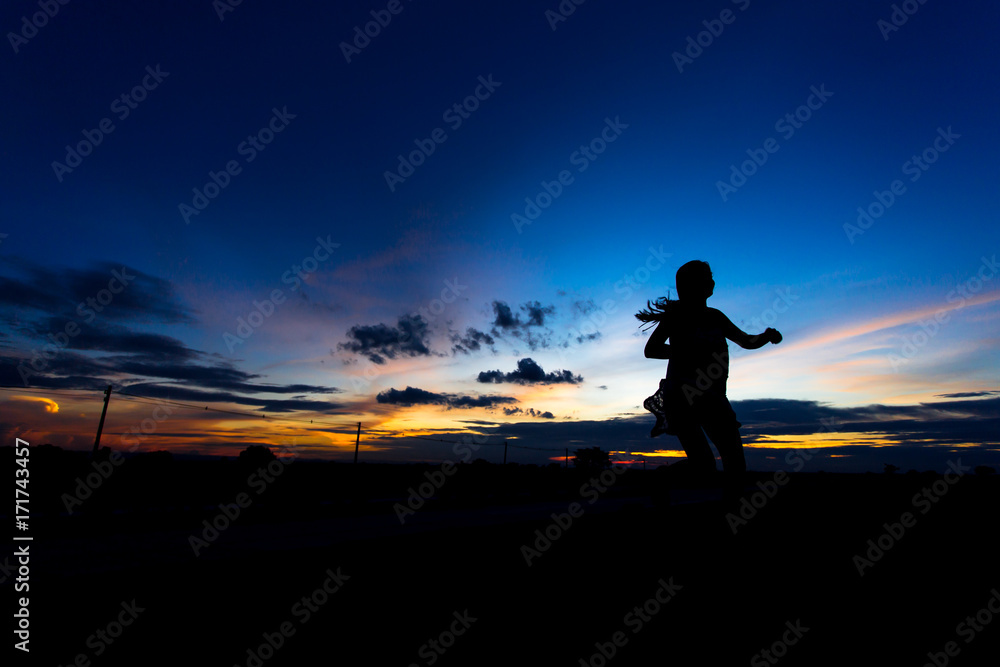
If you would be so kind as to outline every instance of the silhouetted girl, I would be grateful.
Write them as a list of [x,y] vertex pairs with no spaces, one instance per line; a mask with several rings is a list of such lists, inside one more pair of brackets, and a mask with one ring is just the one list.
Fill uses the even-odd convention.
[[658,416],[651,437],[664,432],[678,436],[687,456],[687,465],[695,476],[715,472],[715,458],[706,439],[706,433],[719,451],[731,488],[740,489],[746,466],[738,421],[726,395],[729,361],[727,338],[745,349],[757,349],[769,342],[776,344],[782,340],[779,332],[771,327],[754,337],[737,328],[722,311],[706,306],[707,298],[713,294],[715,283],[708,263],[696,260],[682,265],[676,273],[677,301],[662,297],[635,315],[643,323],[657,323],[645,347],[645,358],[668,359],[667,372],[657,393],[647,399],[645,407]]

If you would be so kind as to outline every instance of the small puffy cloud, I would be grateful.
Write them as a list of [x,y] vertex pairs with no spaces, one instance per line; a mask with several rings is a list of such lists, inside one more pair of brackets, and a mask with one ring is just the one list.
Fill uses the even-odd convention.
[[509,305],[501,301],[492,301],[495,317],[493,326],[500,329],[510,329],[519,327],[521,324],[519,317],[514,315]]
[[479,372],[478,381],[482,383],[552,384],[560,383],[577,384],[584,380],[580,375],[575,375],[569,370],[560,370],[547,373],[531,358],[524,358],[518,361],[516,370],[505,373],[499,370]]
[[510,335],[525,342],[531,350],[552,347],[552,331],[545,326],[547,318],[555,312],[555,306],[544,306],[538,301],[533,301],[522,304],[519,308],[525,315],[524,319],[505,302],[501,301],[493,301],[494,319],[492,323],[492,333],[496,336]]
[[398,405],[408,407],[415,405],[432,405],[437,404],[442,405],[447,403],[447,396],[444,394],[440,394],[409,386],[404,390],[399,390],[392,388],[379,393],[376,398],[378,403]]
[[489,408],[493,408],[501,404],[506,404],[518,402],[516,398],[506,396],[488,395],[482,396],[455,396],[450,398],[448,406],[458,408],[473,408],[478,407]]
[[472,352],[479,351],[483,346],[487,346],[491,348],[495,345],[495,341],[494,337],[487,333],[468,326],[464,335],[453,333],[451,339],[453,346],[452,350],[455,354],[460,353],[469,354]]
[[[588,334],[583,334],[579,335],[572,339],[578,345],[589,342],[597,340],[601,338],[601,332],[595,332]],[[567,340],[563,345],[564,348],[569,348],[571,343]]]
[[376,395],[377,403],[411,407],[417,405],[440,405],[448,407],[461,409],[480,408],[492,409],[500,405],[516,403],[517,399],[513,397],[494,395],[484,395],[476,396],[436,393],[409,386],[402,390],[391,388]]
[[529,407],[526,411],[516,407],[512,408],[502,408],[505,415],[510,416],[522,414],[529,417],[545,419],[555,419],[554,415],[550,411],[541,412]]
[[372,325],[357,325],[350,328],[347,333],[348,341],[338,344],[337,348],[365,356],[375,364],[384,364],[389,359],[394,359],[398,356],[429,356],[433,354],[428,345],[428,323],[419,315],[404,315],[399,318],[396,326],[389,326],[383,323]]
[[546,316],[553,314],[555,310],[554,306],[542,306],[540,302],[534,301],[522,305],[521,309],[527,313],[528,317],[526,324],[528,326],[544,326]]

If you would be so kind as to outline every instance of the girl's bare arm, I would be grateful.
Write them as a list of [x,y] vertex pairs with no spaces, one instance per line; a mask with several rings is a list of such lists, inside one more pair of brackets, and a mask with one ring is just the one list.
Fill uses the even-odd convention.
[[776,344],[782,340],[781,334],[776,330],[772,328],[768,328],[762,333],[758,335],[751,335],[744,332],[738,327],[726,318],[726,337],[741,347],[748,350],[758,349],[770,342]]
[[670,337],[666,323],[661,321],[653,331],[650,336],[645,346],[644,353],[646,358],[657,359],[670,359],[670,345],[665,341]]

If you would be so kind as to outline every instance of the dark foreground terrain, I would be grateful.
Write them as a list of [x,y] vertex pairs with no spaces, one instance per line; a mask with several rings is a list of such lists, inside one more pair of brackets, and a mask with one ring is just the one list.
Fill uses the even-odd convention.
[[[397,466],[363,468],[296,462],[263,489],[246,481],[254,469],[221,464],[172,462],[168,472],[117,471],[71,514],[42,500],[73,492],[73,476],[49,467],[51,482],[37,485],[39,513],[31,517],[30,657],[6,647],[15,664],[78,665],[568,665],[979,665],[994,664],[1000,642],[1000,580],[996,544],[1000,482],[995,475],[949,474],[842,475],[801,472],[776,481],[773,473],[752,475],[744,503],[725,505],[714,488],[675,489],[669,505],[654,502],[665,476],[650,470],[597,476],[572,469],[470,465],[455,471],[423,507],[399,520],[396,506],[440,467]],[[7,541],[2,555],[5,608],[14,609],[16,566]],[[234,515],[242,491],[250,501],[235,518],[224,520],[220,502]],[[15,621],[6,613],[9,642]]]

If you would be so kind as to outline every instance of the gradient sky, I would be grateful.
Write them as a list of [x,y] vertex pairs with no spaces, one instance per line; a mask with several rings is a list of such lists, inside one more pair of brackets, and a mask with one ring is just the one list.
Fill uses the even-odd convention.
[[[654,464],[676,460],[678,441],[646,437],[653,420],[640,406],[664,372],[664,362],[646,360],[634,311],[674,288],[675,269],[692,258],[710,262],[718,285],[710,303],[751,334],[774,325],[785,342],[750,352],[734,347],[729,393],[741,420],[751,468],[787,468],[786,449],[816,449],[812,469],[881,470],[883,464],[942,469],[949,458],[1000,465],[998,212],[1000,65],[995,37],[1000,7],[982,2],[926,2],[903,22],[889,2],[767,3],[751,0],[675,3],[587,2],[561,17],[556,0],[497,3],[354,2],[218,3],[147,2],[110,8],[71,2],[44,18],[35,2],[16,0],[0,9],[8,49],[0,58],[7,98],[0,149],[4,212],[0,222],[0,385],[0,433],[77,449],[92,447],[104,385],[142,399],[112,395],[103,445],[230,455],[256,442],[349,461],[360,421],[364,461],[437,461],[458,456],[449,445],[402,435],[457,440],[472,432],[491,436],[475,456],[499,461],[503,439],[522,446],[509,460],[540,463],[581,445],[643,454]],[[270,416],[269,420],[182,407],[176,403]],[[411,174],[399,162],[432,143]],[[142,440],[121,440],[145,421]],[[374,37],[352,43],[367,24]],[[101,311],[79,304],[105,298]]]

